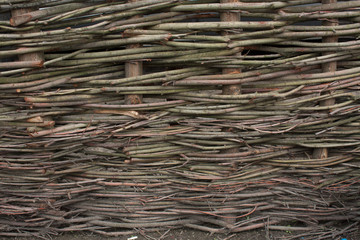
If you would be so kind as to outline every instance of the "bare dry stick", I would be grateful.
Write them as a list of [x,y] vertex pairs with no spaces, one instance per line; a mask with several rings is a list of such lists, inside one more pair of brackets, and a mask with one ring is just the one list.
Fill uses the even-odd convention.
[[[313,152],[313,157],[317,159],[323,159],[328,157],[328,148],[315,148]],[[337,64],[336,60],[331,62],[327,62],[322,64],[322,71],[325,72],[335,72],[337,69]],[[325,19],[323,23],[324,26],[337,26],[338,24],[338,20],[336,19]],[[335,43],[339,40],[337,36],[329,36],[327,37],[323,37],[323,42],[326,43]],[[332,99],[328,99],[320,102],[320,106],[331,106],[335,104],[335,100],[333,97]],[[337,3],[337,0],[322,0],[323,5],[324,4],[333,4]],[[324,55],[326,55],[334,53],[335,52],[325,52]]]
[[28,8],[26,9],[20,9],[20,11],[17,10],[13,10],[17,12],[17,13],[12,15],[12,17],[10,20],[10,24],[13,26],[18,26],[25,23],[29,22],[33,20],[36,20],[42,17],[49,16],[59,13],[62,13],[70,11],[86,6],[85,4],[79,3],[68,3],[70,4],[65,4],[53,7],[47,8],[41,10],[31,11],[33,10]]
[[41,61],[16,61],[14,62],[10,62],[0,63],[0,69],[5,68],[3,69],[7,69],[14,68],[12,69],[22,68],[26,68],[30,67],[32,68],[41,67],[43,66],[43,62]]

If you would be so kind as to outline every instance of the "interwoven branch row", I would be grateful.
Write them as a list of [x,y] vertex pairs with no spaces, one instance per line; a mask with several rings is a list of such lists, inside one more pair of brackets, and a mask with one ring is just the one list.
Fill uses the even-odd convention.
[[[111,236],[129,234],[138,230],[155,231],[171,228],[187,227],[213,232],[238,232],[262,227],[287,231],[307,231],[299,237],[314,239],[336,238],[345,231],[333,229],[332,223],[348,222],[347,233],[355,232],[360,218],[360,40],[360,1],[338,1],[329,5],[317,0],[264,1],[250,0],[234,3],[224,3],[214,0],[79,1],[67,0],[54,1],[50,0],[0,0],[0,236],[41,236],[71,231],[91,231]],[[220,15],[226,13],[241,14],[241,21],[220,21]],[[143,67],[135,74],[129,74],[129,69],[135,64]],[[241,86],[236,94],[228,92],[227,86]],[[137,96],[140,100],[134,104],[128,96]],[[313,149],[320,149],[323,153],[316,156]]]

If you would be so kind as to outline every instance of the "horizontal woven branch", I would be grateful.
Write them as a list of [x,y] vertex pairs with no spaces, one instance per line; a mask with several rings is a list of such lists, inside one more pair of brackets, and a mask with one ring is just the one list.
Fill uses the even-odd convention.
[[[42,236],[72,231],[89,231],[109,236],[127,235],[139,231],[157,231],[186,227],[217,233],[239,232],[259,228],[287,231],[301,231],[293,238],[316,239],[336,238],[348,234],[357,234],[360,217],[360,10],[360,1],[342,1],[326,4],[319,0],[264,1],[250,0],[227,4],[216,0],[81,1],[69,0],[0,0],[0,236]],[[142,66],[143,74],[137,76],[128,74],[131,64]],[[142,103],[133,105],[126,100],[130,96],[142,96]],[[224,14],[241,15],[239,21],[224,21]],[[223,90],[240,84],[237,94],[232,95]],[[313,151],[327,148],[328,155],[314,156]],[[342,222],[348,223],[345,229],[336,228]]]

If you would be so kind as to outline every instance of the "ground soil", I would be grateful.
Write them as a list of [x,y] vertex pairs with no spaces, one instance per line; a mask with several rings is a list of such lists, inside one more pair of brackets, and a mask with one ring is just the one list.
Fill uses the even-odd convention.
[[[52,240],[112,240],[164,240],[252,240],[283,239],[285,240],[288,233],[276,233],[277,237],[273,236],[268,236],[271,238],[267,238],[265,231],[252,231],[243,233],[233,234],[225,235],[227,234],[210,234],[205,232],[193,230],[172,230],[168,232],[151,233],[147,234],[135,234],[127,236],[115,237],[105,237],[100,235],[88,233],[69,233],[59,236],[53,236]],[[0,238],[0,240],[29,240],[35,238],[23,238],[20,237],[16,238]]]
[[[256,230],[250,231],[234,234],[210,234],[206,232],[188,229],[177,229],[175,230],[158,232],[154,233],[140,233],[126,236],[114,237],[107,237],[100,235],[89,233],[69,233],[57,236],[53,236],[45,239],[60,240],[128,240],[286,240],[291,238],[295,234],[290,232],[278,231],[274,231]],[[32,240],[37,238],[13,238],[15,237],[9,238],[0,237],[0,240]],[[360,235],[358,239],[346,238],[336,238],[342,240],[342,239],[351,240],[360,240]],[[299,232],[295,233],[299,235]]]

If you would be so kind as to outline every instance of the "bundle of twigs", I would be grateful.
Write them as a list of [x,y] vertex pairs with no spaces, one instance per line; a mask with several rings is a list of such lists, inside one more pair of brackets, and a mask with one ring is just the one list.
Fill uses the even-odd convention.
[[[360,39],[360,1],[312,0],[246,1],[186,0],[106,1],[102,0],[80,1],[70,0],[0,0],[0,236],[43,236],[71,231],[89,231],[114,236],[140,231],[155,231],[172,228],[187,227],[213,232],[239,232],[262,227],[286,231],[306,231],[296,236],[305,239],[334,239],[344,234],[359,234],[357,225],[360,220]],[[339,230],[336,225],[346,222],[347,227]]]

